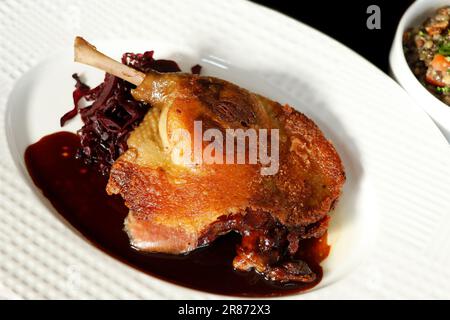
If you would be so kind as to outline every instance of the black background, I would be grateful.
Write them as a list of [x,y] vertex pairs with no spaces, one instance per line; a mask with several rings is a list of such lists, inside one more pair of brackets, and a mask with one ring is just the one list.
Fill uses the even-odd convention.
[[[252,2],[261,4],[281,12],[305,23],[323,32],[344,44],[360,54],[386,72],[388,72],[388,61],[389,53],[396,29],[401,17],[413,0],[340,0],[284,1],[278,0],[260,1],[256,0]],[[379,6],[381,10],[381,29],[377,30],[369,30],[366,26],[366,22],[369,15],[366,13],[367,7],[373,4]]]

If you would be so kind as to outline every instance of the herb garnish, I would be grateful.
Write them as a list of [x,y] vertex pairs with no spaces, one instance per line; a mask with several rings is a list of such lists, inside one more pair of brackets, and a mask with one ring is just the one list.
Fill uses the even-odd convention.
[[436,92],[440,93],[441,94],[449,94],[450,92],[450,87],[444,86],[446,87],[436,87]]
[[441,44],[438,49],[438,53],[443,55],[446,56],[450,56],[450,42],[445,42]]

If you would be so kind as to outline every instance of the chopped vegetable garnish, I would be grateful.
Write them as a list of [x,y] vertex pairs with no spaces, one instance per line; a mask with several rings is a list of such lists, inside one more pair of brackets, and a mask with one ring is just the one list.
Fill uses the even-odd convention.
[[439,46],[438,53],[442,55],[449,56],[450,56],[450,42],[446,42],[444,43]]
[[448,105],[450,105],[450,4],[436,10],[436,12],[428,18],[421,24],[409,29],[405,31],[403,38],[403,48],[407,62],[412,71],[418,80],[429,92]]
[[436,92],[437,92],[441,94],[446,94],[450,93],[450,87],[436,87]]

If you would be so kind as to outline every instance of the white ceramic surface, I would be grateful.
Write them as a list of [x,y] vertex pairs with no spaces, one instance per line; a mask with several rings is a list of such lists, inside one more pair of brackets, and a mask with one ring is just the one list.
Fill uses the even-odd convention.
[[[4,43],[0,50],[0,119],[2,134],[0,138],[0,286],[0,295],[28,298],[186,298],[209,299],[217,296],[176,286],[146,275],[124,265],[92,247],[66,225],[32,185],[24,168],[22,155],[26,147],[44,135],[57,131],[59,117],[71,106],[72,72],[81,72],[93,83],[103,78],[99,72],[72,62],[71,48],[74,35],[82,35],[112,56],[119,57],[122,52],[155,49],[157,56],[179,60],[184,69],[198,62],[203,65],[205,74],[219,76],[284,103],[289,103],[315,120],[335,145],[343,159],[348,178],[342,199],[334,213],[330,230],[331,254],[324,264],[325,274],[323,281],[313,290],[289,298],[450,298],[450,289],[448,265],[450,261],[450,200],[450,152],[445,140],[432,122],[398,85],[368,62],[335,41],[304,25],[275,12],[245,1],[134,1],[132,8],[123,1],[73,1],[68,7],[66,1],[46,1],[37,3],[26,1],[7,1],[0,3],[1,37]],[[75,130],[80,124],[74,120],[66,130]],[[123,17],[134,17],[125,22]]]
[[408,28],[420,25],[425,19],[431,15],[439,8],[446,5],[450,5],[450,0],[418,0],[412,4],[404,14],[398,26],[391,50],[390,55],[390,67],[393,75],[400,84],[411,96],[432,118],[446,137],[450,143],[450,107],[428,92],[426,88],[422,86],[408,66],[403,50],[402,41],[403,34]]

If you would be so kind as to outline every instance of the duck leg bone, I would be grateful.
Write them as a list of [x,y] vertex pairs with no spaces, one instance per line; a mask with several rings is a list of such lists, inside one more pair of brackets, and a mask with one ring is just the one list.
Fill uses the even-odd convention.
[[76,37],[74,44],[74,61],[97,68],[115,76],[133,84],[137,86],[141,84],[146,75],[111,58],[98,51],[94,46],[81,37]]

